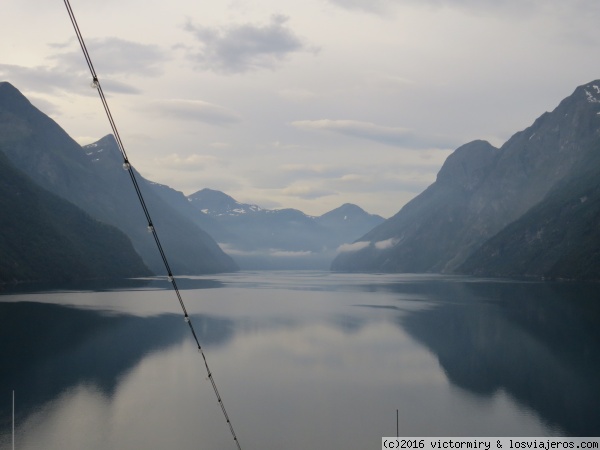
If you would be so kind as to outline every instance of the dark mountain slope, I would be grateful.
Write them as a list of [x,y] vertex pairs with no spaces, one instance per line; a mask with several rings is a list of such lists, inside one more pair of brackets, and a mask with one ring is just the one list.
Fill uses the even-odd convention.
[[[600,280],[600,152],[596,151],[585,163],[577,174],[560,183],[537,205],[485,243],[456,270],[461,273],[483,276],[530,277],[550,279],[567,279]],[[600,150],[600,138],[595,145]]]
[[[190,274],[222,272],[237,270],[237,266],[230,257],[226,255],[209,235],[156,194],[154,184],[149,182],[133,169],[162,244],[173,270],[177,273],[185,273]],[[133,189],[128,173],[122,167],[122,159],[115,140],[111,134],[94,143],[83,147],[88,159],[100,174],[106,201],[103,205],[98,205],[97,214],[115,222],[127,230],[135,247],[144,258],[154,262],[153,269],[158,273],[164,273],[164,269],[151,234],[146,229],[146,220]]]
[[355,250],[341,252],[332,263],[332,270],[400,272],[423,272],[440,270],[455,255],[459,248],[470,245],[469,236],[463,235],[463,231],[468,225],[469,216],[474,215],[481,206],[473,203],[474,192],[486,178],[497,156],[497,149],[485,141],[474,141],[459,148],[448,158],[439,173],[436,182],[407,204],[394,216],[375,228],[357,241],[362,244],[354,246]]
[[553,112],[544,114],[528,128],[516,134],[497,151],[480,142],[468,144],[458,149],[447,159],[434,184],[408,204],[396,215],[357,241],[361,242],[340,255],[332,263],[333,270],[352,270],[398,272],[412,272],[433,271],[452,272],[485,242],[545,198],[551,190],[570,177],[575,176],[591,155],[598,151],[597,143],[600,121],[600,80],[577,88],[571,96],[563,100]]
[[97,221],[72,204],[41,188],[12,166],[0,148],[0,231],[0,282],[27,281],[59,281],[98,278],[119,278],[147,276],[151,274],[125,235],[115,228]]
[[[164,273],[164,267],[151,235],[146,232],[146,220],[134,192],[128,173],[121,168],[120,154],[112,137],[107,137],[83,150],[57,124],[34,107],[11,84],[0,82],[0,142],[11,162],[41,186],[73,203],[97,219],[117,227],[126,233],[146,264],[157,274]],[[236,270],[237,266],[216,244],[208,235],[169,206],[149,188],[148,182],[135,172],[162,242],[173,269],[177,273],[207,273]]]

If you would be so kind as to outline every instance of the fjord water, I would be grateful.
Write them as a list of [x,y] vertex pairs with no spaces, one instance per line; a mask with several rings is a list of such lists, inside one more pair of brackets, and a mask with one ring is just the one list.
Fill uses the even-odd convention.
[[[318,272],[245,272],[234,274],[178,279],[186,305],[243,449],[379,449],[381,437],[395,435],[398,408],[400,436],[598,436],[600,432],[600,307],[596,285],[508,281],[426,275],[365,275]],[[0,389],[0,449],[11,448],[11,390],[16,390],[16,441],[18,449],[230,449],[236,448],[174,294],[163,279],[129,280],[125,284],[26,289],[0,295]]]

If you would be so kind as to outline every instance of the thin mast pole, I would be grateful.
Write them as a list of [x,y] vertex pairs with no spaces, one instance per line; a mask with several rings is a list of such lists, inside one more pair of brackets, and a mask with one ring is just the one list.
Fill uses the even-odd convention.
[[15,448],[15,392],[13,388],[12,395],[12,450],[16,449]]

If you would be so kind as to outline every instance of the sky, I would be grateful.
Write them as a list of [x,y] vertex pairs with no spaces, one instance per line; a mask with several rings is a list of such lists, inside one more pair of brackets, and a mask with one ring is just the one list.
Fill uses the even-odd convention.
[[[226,0],[209,2],[194,0],[70,0],[74,12],[131,163],[149,180],[169,185],[187,195],[204,188],[218,189],[240,201],[271,209],[294,208],[318,216],[345,203],[356,203],[368,212],[389,217],[432,183],[446,157],[456,148],[475,139],[484,139],[499,147],[513,134],[527,127],[545,111],[551,111],[578,86],[600,78],[600,1],[591,0]],[[10,82],[81,144],[90,144],[111,132],[62,0],[2,0],[0,19],[0,81]]]

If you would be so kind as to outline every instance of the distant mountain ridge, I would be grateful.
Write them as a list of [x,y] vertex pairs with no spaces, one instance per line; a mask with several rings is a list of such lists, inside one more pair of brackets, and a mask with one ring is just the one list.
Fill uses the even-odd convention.
[[263,209],[256,205],[244,204],[237,201],[230,196],[220,191],[205,188],[191,195],[187,196],[188,200],[196,209],[200,209],[201,212],[210,216],[216,217],[224,215],[234,216],[261,211]]
[[[210,273],[237,270],[239,265],[245,269],[324,269],[372,272],[436,272],[496,276],[600,280],[600,103],[600,80],[580,86],[551,112],[544,113],[530,126],[514,135],[499,149],[480,139],[457,148],[444,162],[435,182],[388,220],[369,214],[356,205],[346,204],[316,218],[294,209],[267,209],[240,202],[222,192],[205,188],[187,197],[172,188],[145,179],[133,169],[175,273],[182,274]],[[133,190],[113,135],[81,148],[56,123],[32,106],[18,90],[4,81],[0,85],[0,150],[8,159],[2,162],[7,177],[22,177],[23,192],[41,192],[29,199],[60,197],[73,205],[62,206],[62,200],[47,200],[81,226],[81,236],[89,236],[95,228],[103,248],[93,249],[77,235],[67,244],[64,236],[47,229],[48,242],[63,242],[68,262],[97,251],[97,265],[84,264],[85,257],[77,263],[81,270],[70,273],[72,277],[89,277],[92,272],[116,277],[127,273],[128,268],[106,265],[106,250],[112,248],[112,255],[121,255],[114,245],[126,251],[120,257],[134,273],[164,273],[164,268]],[[60,218],[42,207],[39,218],[26,218],[27,224],[63,223]],[[17,211],[20,204],[6,194],[4,211]],[[33,279],[22,272],[7,279]],[[12,243],[6,240],[0,242],[0,250]],[[130,242],[142,260],[131,254]],[[126,239],[110,226],[119,228],[127,235]]]
[[[513,136],[498,150],[485,141],[474,141],[459,148],[447,158],[434,183],[400,210],[396,215],[358,239],[337,256],[331,266],[333,270],[350,271],[414,272],[454,272],[503,276],[529,276],[559,278],[600,278],[596,254],[600,249],[600,242],[591,230],[585,243],[579,242],[577,251],[563,240],[551,239],[548,227],[541,223],[561,214],[566,205],[577,205],[578,196],[595,199],[594,189],[597,184],[600,144],[600,80],[579,87],[551,112],[544,113],[529,127]],[[576,227],[565,217],[561,223],[554,221],[554,233],[568,234],[566,228],[582,230],[590,228],[589,224],[594,223],[594,202],[582,203],[586,212],[571,217],[578,223]],[[570,270],[560,260],[573,252],[597,268]],[[526,229],[542,230],[537,246],[516,245],[517,241],[525,244]],[[547,256],[537,260],[530,252],[541,252]],[[552,253],[554,262],[551,266],[545,263]],[[513,245],[514,251],[501,251]],[[566,190],[568,198],[558,195]]]
[[[340,218],[332,212],[319,218],[292,209],[270,210],[238,202],[226,194],[208,189],[197,192],[188,198],[170,187],[146,180],[133,168],[135,174],[172,269],[177,275],[236,271],[240,260],[244,268],[292,269],[327,269],[339,245],[350,242],[384,220],[355,206],[351,212],[345,204],[346,213]],[[8,83],[0,83],[0,141],[11,164],[26,174],[37,184],[80,208],[95,219],[114,226],[125,232],[146,265],[156,274],[163,274],[165,269],[152,237],[146,230],[147,222],[131,184],[128,173],[122,169],[122,157],[113,136],[108,135],[94,143],[81,147],[74,141],[51,119],[35,108],[18,90]],[[221,242],[222,249],[214,240]]]
[[[113,225],[125,232],[146,264],[154,273],[165,274],[165,269],[153,239],[146,229],[147,221],[140,206],[127,172],[122,169],[122,159],[113,136],[109,135],[95,143],[83,148],[70,138],[55,122],[38,110],[15,88],[10,83],[4,82],[0,84],[0,144],[11,163],[44,188],[76,205],[93,217],[105,223]],[[238,270],[235,262],[223,252],[210,236],[196,225],[181,215],[157,195],[151,187],[151,183],[135,172],[139,184],[172,268],[177,274],[194,274],[224,272]]]
[[243,269],[327,269],[339,246],[352,241],[384,220],[381,216],[369,214],[356,205],[346,204],[318,217],[308,215],[296,209],[266,209],[254,204],[241,203],[223,192],[207,188],[198,191],[186,197],[182,194],[164,185],[154,184],[152,188],[181,212],[201,226],[218,241],[225,251],[234,257]]

